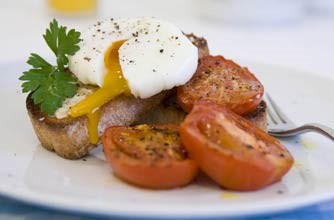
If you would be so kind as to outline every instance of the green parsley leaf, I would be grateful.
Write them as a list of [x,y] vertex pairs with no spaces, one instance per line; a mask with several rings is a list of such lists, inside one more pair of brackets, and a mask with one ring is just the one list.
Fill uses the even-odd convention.
[[80,33],[73,29],[66,33],[66,27],[60,26],[59,28],[57,21],[53,20],[50,24],[49,28],[43,36],[48,45],[57,57],[57,64],[55,67],[38,55],[34,53],[31,54],[27,62],[27,63],[33,67],[29,70],[22,73],[24,74],[18,79],[25,81],[21,84],[23,93],[29,92],[33,93],[31,97],[35,104],[40,104],[41,110],[49,115],[54,115],[57,109],[61,107],[66,98],[71,98],[77,93],[77,80],[68,72],[66,70],[68,62],[67,55],[74,55],[79,49],[78,43],[80,42]]
[[77,45],[80,41],[80,32],[78,32],[73,29],[67,32],[66,31],[67,28],[63,26],[59,26],[57,21],[54,19],[50,24],[49,29],[47,29],[45,34],[43,36],[46,42],[57,58],[57,63],[58,67],[60,70],[64,70],[64,66],[68,64],[68,59],[66,55],[73,55],[80,49],[78,45]]

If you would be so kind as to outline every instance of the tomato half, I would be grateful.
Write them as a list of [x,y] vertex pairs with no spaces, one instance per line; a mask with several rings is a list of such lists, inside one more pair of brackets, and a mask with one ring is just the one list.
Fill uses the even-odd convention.
[[190,157],[196,161],[202,170],[216,182],[222,186],[228,189],[244,191],[249,190],[255,190],[280,180],[283,175],[286,174],[293,164],[293,158],[287,149],[276,139],[272,137],[245,119],[229,110],[228,108],[204,100],[197,103],[180,127],[180,134],[183,142],[189,153]]
[[192,181],[196,176],[198,171],[198,166],[194,161],[188,158],[187,152],[181,142],[177,125],[140,125],[132,127],[120,126],[111,127],[106,130],[103,136],[103,146],[105,157],[110,164],[115,175],[127,182],[143,187],[157,189],[164,189],[177,187],[186,185]]
[[225,106],[241,116],[251,112],[256,109],[256,108],[260,102],[264,92],[263,86],[251,72],[246,68],[241,67],[237,64],[230,60],[226,60],[223,56],[205,56],[199,60],[199,65],[195,74],[190,81],[184,85],[179,87],[177,91],[177,95],[179,103],[186,112],[189,112],[197,101],[202,99],[211,100],[217,104]]

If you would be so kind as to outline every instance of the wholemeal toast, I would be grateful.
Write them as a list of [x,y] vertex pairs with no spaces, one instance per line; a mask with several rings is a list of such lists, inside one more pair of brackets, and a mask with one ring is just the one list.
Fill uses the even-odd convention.
[[[40,110],[40,106],[34,104],[30,94],[27,98],[26,105],[30,119],[36,134],[43,147],[58,154],[60,156],[67,159],[78,159],[88,154],[96,145],[90,143],[88,135],[87,122],[87,118],[84,116],[73,118],[68,117],[63,119],[58,119],[54,117],[49,117]],[[120,96],[110,101],[102,107],[102,114],[98,125],[99,136],[101,136],[104,130],[108,127],[114,125],[130,125],[154,107],[158,105],[167,97],[169,92],[164,92],[146,99],[138,99],[131,96]],[[209,51],[206,39],[197,37],[193,34],[188,34],[187,36],[198,49],[199,57],[209,54]]]
[[[174,92],[164,92],[147,99],[138,99],[131,96],[121,96],[114,99],[109,102],[102,107],[102,113],[98,128],[100,137],[107,127],[114,125],[126,125],[147,123],[151,124],[155,123],[159,124],[164,123],[180,123],[184,118],[186,114],[177,104]],[[63,119],[58,119],[54,117],[50,117],[41,111],[39,105],[35,105],[29,94],[26,101],[26,105],[31,122],[39,140],[44,148],[53,151],[63,158],[72,159],[78,159],[88,154],[96,145],[90,143],[88,135],[87,124],[87,118],[83,116],[76,118],[72,118],[68,117]],[[255,111],[245,116],[249,120],[262,129],[266,131],[266,104],[262,102]],[[207,42],[204,38],[197,37],[193,34],[188,34],[187,36],[194,45],[198,47],[199,57],[209,55],[209,50]]]
[[[175,94],[167,98],[160,104],[152,109],[137,120],[133,123],[137,125],[140,124],[166,124],[173,123],[180,124],[184,119],[187,114],[178,104],[176,98]],[[250,121],[255,125],[265,131],[267,131],[267,124],[266,113],[267,109],[266,104],[263,100],[260,103],[254,111],[244,116],[243,117]]]
[[[92,149],[97,146],[89,142],[87,126],[87,118],[84,116],[73,118],[68,117],[63,119],[58,119],[54,117],[48,117],[41,111],[39,106],[34,104],[30,94],[27,98],[26,105],[33,127],[37,136],[43,147],[51,151],[55,151],[60,156],[69,159],[78,159],[84,156]],[[147,99],[138,99],[131,96],[121,96],[114,99],[109,102],[102,107],[102,113],[98,128],[100,137],[107,127],[114,125],[130,125],[141,115],[160,103],[166,95],[166,93],[161,93]]]

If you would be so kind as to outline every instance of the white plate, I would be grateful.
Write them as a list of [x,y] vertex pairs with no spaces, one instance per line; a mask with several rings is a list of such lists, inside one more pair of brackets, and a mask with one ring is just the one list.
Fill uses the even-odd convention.
[[[290,172],[278,183],[264,189],[255,192],[241,193],[224,191],[204,176],[194,183],[184,188],[165,191],[156,191],[137,188],[126,184],[111,175],[109,166],[105,163],[100,147],[84,160],[71,161],[63,159],[43,149],[40,145],[33,131],[25,109],[25,95],[20,93],[20,82],[16,79],[26,67],[23,63],[14,63],[0,66],[0,98],[1,102],[0,127],[1,138],[0,157],[0,193],[4,195],[30,203],[62,210],[109,216],[153,218],[201,218],[258,215],[289,210],[323,201],[334,197],[334,174],[332,170],[334,166],[334,147],[332,142],[316,134],[310,134],[283,141],[295,157],[296,163]],[[334,127],[333,113],[334,105],[333,81],[298,72],[293,70],[243,62],[260,78],[266,88],[291,117],[298,123],[310,121],[318,121]]]

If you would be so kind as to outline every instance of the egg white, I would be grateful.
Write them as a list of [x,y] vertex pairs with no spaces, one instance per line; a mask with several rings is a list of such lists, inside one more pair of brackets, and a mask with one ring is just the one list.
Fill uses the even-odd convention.
[[69,68],[77,77],[82,83],[96,85],[101,87],[106,73],[106,68],[104,62],[104,57],[106,52],[113,42],[121,40],[126,40],[119,50],[119,58],[124,78],[127,80],[132,95],[142,98],[146,98],[154,95],[160,92],[186,83],[196,71],[198,59],[198,50],[183,34],[180,29],[170,23],[153,18],[138,18],[134,19],[124,18],[109,19],[96,23],[81,34],[80,50],[73,56],[69,57]]

